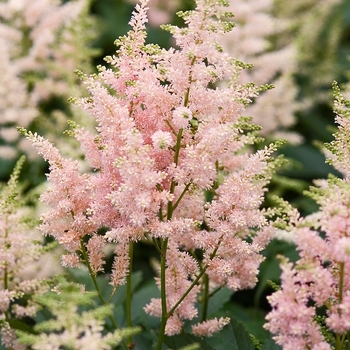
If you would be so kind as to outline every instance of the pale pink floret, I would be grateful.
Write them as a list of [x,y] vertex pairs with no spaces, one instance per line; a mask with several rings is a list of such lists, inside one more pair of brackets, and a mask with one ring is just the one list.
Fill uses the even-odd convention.
[[332,306],[329,313],[329,317],[327,317],[326,323],[329,328],[337,334],[343,334],[347,333],[350,329],[350,294],[348,289],[342,300],[342,302],[336,305]]
[[104,270],[103,266],[105,262],[104,261],[105,253],[104,255],[103,249],[105,245],[105,241],[104,237],[97,235],[92,236],[86,245],[88,255],[89,263],[91,267],[93,274],[95,275],[99,272],[103,272]]
[[110,284],[115,288],[126,283],[126,277],[129,272],[129,245],[121,240],[117,245],[114,252],[115,254],[112,268],[112,272],[110,278]]
[[[283,289],[278,291],[271,295],[268,299],[273,309],[267,316],[268,323],[264,326],[273,334],[277,334],[274,338],[278,344],[287,349],[298,348],[303,349],[309,347],[319,346],[326,343],[319,327],[314,320],[316,313],[316,308],[313,306],[307,306],[308,300],[314,296],[309,287],[313,285],[315,281],[319,283],[318,278],[311,280],[298,275],[292,270],[292,264],[282,264],[282,283]],[[316,289],[324,287],[323,282],[314,288]],[[313,274],[308,277],[312,278]]]
[[26,346],[18,343],[14,330],[10,327],[8,323],[5,323],[1,328],[0,333],[1,331],[1,339],[2,345],[4,345],[7,349],[20,350],[26,350]]
[[187,107],[179,107],[175,109],[172,114],[172,120],[175,126],[180,129],[183,128],[183,129],[187,128],[192,118],[192,114],[191,110]]
[[343,237],[338,240],[335,244],[333,251],[334,260],[341,263],[346,263],[346,265],[348,265],[350,261],[350,238],[348,237]]
[[215,318],[210,320],[208,320],[192,326],[192,333],[198,336],[202,337],[206,336],[209,337],[213,335],[216,332],[220,331],[225,325],[229,324],[230,320],[229,318],[225,318],[221,317],[220,319]]
[[81,260],[77,254],[63,254],[61,258],[61,262],[62,266],[67,267],[72,267],[70,268],[77,267]]

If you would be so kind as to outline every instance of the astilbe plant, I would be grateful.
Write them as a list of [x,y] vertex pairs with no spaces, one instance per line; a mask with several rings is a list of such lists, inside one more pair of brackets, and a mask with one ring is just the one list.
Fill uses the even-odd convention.
[[[266,188],[276,163],[271,159],[277,145],[272,145],[254,153],[247,147],[256,141],[255,131],[258,129],[242,116],[246,107],[259,92],[268,87],[258,87],[253,84],[239,85],[236,81],[244,65],[224,52],[217,42],[219,36],[233,27],[230,13],[225,11],[226,1],[198,0],[194,11],[180,13],[186,27],[164,26],[175,38],[177,47],[167,50],[146,43],[147,1],[143,0],[136,7],[130,22],[132,28],[127,35],[116,40],[118,48],[116,55],[105,58],[111,68],[100,67],[97,75],[89,76],[81,75],[91,96],[75,102],[97,120],[96,134],[76,125],[70,133],[80,142],[92,171],[80,173],[78,161],[64,158],[52,144],[41,136],[22,130],[32,142],[35,148],[50,163],[49,187],[40,199],[52,209],[43,214],[40,229],[44,234],[53,236],[68,252],[62,256],[62,264],[67,267],[77,267],[82,260],[87,266],[102,303],[107,303],[100,292],[95,275],[104,271],[104,247],[113,242],[115,247],[110,283],[116,289],[125,282],[130,287],[133,245],[143,240],[154,245],[160,256],[159,274],[156,280],[162,297],[152,299],[145,307],[146,312],[161,319],[157,349],[161,349],[164,335],[174,335],[181,332],[185,320],[195,320],[198,314],[196,301],[201,295],[202,305],[202,316],[192,328],[193,333],[201,336],[210,335],[224,327],[230,320],[224,318],[207,320],[207,307],[212,289],[226,287],[234,291],[254,287],[257,281],[258,266],[263,259],[261,253],[273,234],[261,208]],[[127,326],[131,326],[131,297],[129,292],[126,301]],[[214,87],[218,82],[226,79],[231,83],[224,87]]]
[[268,314],[266,328],[275,335],[274,339],[285,349],[334,349],[338,350],[348,348],[349,344],[350,277],[349,273],[350,253],[349,227],[350,193],[349,143],[350,123],[350,101],[345,99],[340,92],[338,86],[334,83],[336,121],[338,128],[335,138],[326,148],[333,154],[329,161],[336,169],[342,173],[343,178],[338,178],[333,175],[327,180],[316,180],[317,187],[312,187],[308,193],[320,206],[319,211],[304,218],[300,217],[296,211],[291,211],[291,219],[287,229],[293,233],[295,243],[300,256],[299,260],[293,264],[285,258],[281,258],[282,262],[281,289],[277,291],[268,298],[273,310]]
[[8,349],[25,349],[17,341],[14,330],[20,328],[27,328],[23,319],[34,316],[37,310],[37,305],[32,299],[33,294],[39,294],[47,288],[46,281],[38,276],[32,276],[25,274],[29,265],[35,271],[35,264],[45,254],[43,253],[51,247],[44,248],[42,244],[42,235],[35,228],[37,221],[29,218],[35,216],[34,208],[27,205],[24,198],[21,193],[22,189],[18,181],[19,174],[24,161],[24,156],[18,162],[7,185],[2,185],[0,192],[0,315],[1,343]]

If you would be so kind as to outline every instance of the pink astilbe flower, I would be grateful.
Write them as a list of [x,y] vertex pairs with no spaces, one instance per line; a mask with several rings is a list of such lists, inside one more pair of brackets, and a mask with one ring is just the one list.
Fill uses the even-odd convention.
[[103,269],[104,261],[104,254],[103,249],[105,245],[105,241],[103,237],[98,235],[93,235],[95,236],[91,237],[86,245],[89,260],[92,271],[95,275],[99,272],[105,270]]
[[[43,292],[47,287],[45,280],[40,277],[40,259],[44,253],[43,248],[41,244],[42,238],[39,231],[33,228],[36,223],[34,219],[36,213],[34,208],[26,206],[27,202],[22,194],[22,188],[18,183],[18,179],[21,167],[23,164],[24,156],[18,161],[9,181],[6,185],[2,184],[0,188],[0,317],[1,341],[4,346],[9,349],[24,349],[24,347],[18,344],[16,335],[10,325],[11,321],[20,320],[26,317],[34,317],[38,309],[38,305],[32,301],[33,294]],[[28,266],[35,273],[26,273]]]
[[110,284],[115,288],[120,285],[125,284],[126,277],[130,271],[129,270],[129,244],[126,239],[125,241],[119,241],[115,249],[114,254],[114,259],[112,269],[112,273],[110,279]]
[[91,192],[91,185],[88,174],[79,175],[77,161],[63,158],[56,149],[46,140],[35,134],[31,134],[30,136],[34,145],[42,156],[50,162],[50,171],[48,178],[54,186],[53,186],[41,196],[41,200],[45,203],[52,206],[56,205],[55,209],[43,214],[41,218],[43,222],[40,229],[45,235],[49,234],[55,237],[59,243],[63,245],[67,250],[73,254],[81,248],[81,238],[88,234],[92,233],[96,230],[89,218],[89,203],[87,193]]
[[230,322],[229,318],[225,318],[221,317],[220,319],[215,318],[192,326],[192,331],[195,335],[200,336],[210,336],[222,329],[222,328]]
[[[272,160],[274,145],[252,154],[245,147],[255,142],[255,126],[241,116],[247,106],[263,87],[234,84],[213,88],[217,82],[239,75],[242,69],[241,64],[224,52],[217,44],[218,38],[232,27],[230,20],[226,21],[225,2],[197,0],[197,10],[181,14],[187,27],[166,26],[176,40],[177,48],[166,50],[146,43],[147,1],[143,0],[136,7],[130,22],[132,28],[127,35],[117,40],[118,49],[116,55],[105,58],[110,67],[99,67],[99,74],[92,76],[81,75],[90,94],[88,98],[79,99],[76,103],[96,120],[96,134],[78,126],[71,132],[80,143],[92,171],[81,173],[76,161],[64,158],[52,144],[35,134],[26,133],[36,149],[50,162],[49,187],[40,199],[51,207],[42,217],[41,231],[55,237],[71,255],[63,259],[70,266],[88,251],[88,263],[96,265],[95,270],[101,269],[103,240],[116,245],[110,283],[115,287],[124,283],[129,272],[129,247],[142,239],[151,241],[161,253],[160,276],[157,280],[163,299],[152,299],[145,309],[150,314],[166,319],[165,332],[170,335],[180,332],[184,320],[191,320],[197,316],[196,301],[202,282],[201,278],[206,272],[218,284],[235,290],[254,287],[259,264],[262,260],[260,253],[269,240],[269,234],[264,230],[268,223],[260,207],[275,164]],[[197,249],[202,250],[203,259],[194,254]]]
[[1,337],[2,345],[4,345],[7,349],[20,350],[26,350],[26,346],[22,344],[19,343],[15,334],[14,330],[10,327],[8,323],[5,323],[1,329]]
[[[349,270],[350,244],[349,239],[350,207],[349,203],[350,185],[345,160],[349,147],[349,140],[347,136],[350,131],[348,120],[350,116],[349,105],[340,93],[338,87],[334,84],[336,118],[339,128],[334,141],[326,146],[334,153],[331,161],[339,171],[343,172],[346,177],[342,180],[331,175],[327,181],[323,180],[315,182],[319,186],[311,188],[309,195],[316,200],[320,207],[319,212],[303,218],[293,219],[288,229],[294,234],[294,241],[299,251],[299,260],[294,264],[284,260],[282,264],[281,289],[268,297],[270,303],[273,309],[266,317],[268,323],[264,326],[275,335],[274,339],[285,349],[301,349],[318,348],[331,349],[331,344],[328,344],[321,327],[327,327],[334,335],[334,343],[341,349],[343,335],[349,333],[350,325],[348,321],[350,306],[350,277]],[[326,309],[326,315],[322,326],[316,322],[317,310],[322,307]]]
[[[266,327],[272,334],[278,334],[274,338],[278,344],[282,345],[284,349],[303,349],[312,348],[326,343],[321,333],[320,326],[315,322],[314,318],[316,314],[316,307],[307,305],[310,299],[314,298],[314,291],[320,290],[326,297],[330,295],[335,291],[332,285],[334,281],[330,273],[324,270],[318,261],[312,265],[311,261],[308,266],[301,266],[307,262],[301,261],[297,268],[293,268],[292,264],[287,262],[281,265],[282,271],[281,279],[282,281],[282,290],[276,292],[268,298],[273,309],[267,316],[268,323]],[[323,298],[318,305],[319,306],[326,302],[327,298]]]

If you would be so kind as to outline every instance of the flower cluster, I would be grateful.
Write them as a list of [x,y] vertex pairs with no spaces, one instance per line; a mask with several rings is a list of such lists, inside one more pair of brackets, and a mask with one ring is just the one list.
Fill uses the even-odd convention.
[[[326,146],[333,153],[333,157],[330,161],[344,176],[343,180],[331,175],[328,181],[324,180],[315,181],[317,186],[312,188],[309,193],[321,207],[318,212],[304,218],[294,216],[294,220],[290,224],[290,229],[294,235],[294,241],[299,252],[300,258],[294,265],[285,258],[282,262],[281,289],[270,296],[269,301],[273,309],[268,315],[266,328],[275,335],[275,340],[286,349],[331,349],[334,344],[337,349],[341,349],[345,340],[345,335],[350,331],[350,325],[348,321],[350,277],[349,271],[350,251],[349,229],[350,225],[350,206],[349,197],[350,193],[349,172],[347,159],[349,147],[350,117],[349,102],[343,98],[338,87],[334,84],[336,121],[338,125],[338,131],[335,135],[335,140]],[[316,322],[316,316],[321,308],[327,310],[323,326]],[[330,339],[325,337],[322,327],[326,327],[334,336]]]
[[[167,50],[146,43],[147,1],[143,0],[136,7],[130,22],[132,28],[127,35],[117,40],[117,55],[105,58],[111,67],[100,67],[98,75],[90,76],[81,75],[90,94],[88,98],[79,99],[75,102],[96,120],[96,134],[78,126],[71,132],[81,144],[92,171],[81,173],[77,161],[63,158],[54,146],[37,134],[27,133],[35,148],[50,163],[49,188],[40,199],[52,208],[42,216],[41,232],[54,237],[69,252],[61,258],[65,266],[76,266],[83,259],[88,262],[89,270],[93,275],[104,269],[103,248],[109,241],[116,244],[111,283],[114,287],[124,283],[129,272],[130,247],[135,242],[146,240],[152,242],[160,253],[161,261],[159,284],[162,299],[152,299],[145,309],[150,314],[162,317],[166,334],[180,333],[184,320],[197,317],[196,300],[204,274],[217,285],[235,290],[254,287],[257,277],[258,267],[263,258],[260,253],[270,239],[267,220],[260,209],[266,187],[276,164],[271,160],[277,146],[272,145],[252,154],[246,146],[255,142],[256,127],[241,115],[249,103],[263,88],[250,83],[246,85],[232,84],[216,88],[217,83],[240,74],[244,65],[224,52],[218,43],[218,38],[233,27],[229,12],[225,11],[226,1],[197,0],[197,10],[181,13],[187,27],[165,26],[175,39],[177,47]],[[227,322],[221,319],[195,327],[197,334],[212,334],[214,330],[222,328]]]
[[[19,320],[24,318],[34,316],[37,310],[37,306],[33,301],[31,297],[33,293],[39,293],[45,289],[45,285],[44,280],[40,278],[40,267],[37,263],[43,254],[43,248],[41,244],[42,238],[39,232],[32,227],[38,223],[29,221],[29,217],[33,216],[34,212],[33,208],[27,207],[20,193],[22,190],[18,183],[18,179],[21,167],[25,158],[23,156],[18,162],[7,185],[2,186],[0,194],[0,318],[1,340],[3,345],[7,348],[22,349],[21,345],[18,344],[13,330],[10,326],[10,321],[13,319]],[[27,272],[31,269],[31,273]]]

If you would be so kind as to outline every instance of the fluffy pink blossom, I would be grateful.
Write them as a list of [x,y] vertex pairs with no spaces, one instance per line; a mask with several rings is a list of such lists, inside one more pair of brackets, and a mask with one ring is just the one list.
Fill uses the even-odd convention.
[[[51,208],[42,217],[41,231],[55,237],[70,254],[65,258],[66,264],[78,262],[75,254],[87,250],[90,264],[96,272],[102,269],[102,244],[111,242],[116,244],[110,283],[115,287],[124,283],[129,270],[129,243],[144,240],[152,241],[161,252],[164,281],[157,277],[157,283],[166,297],[166,304],[155,298],[144,309],[153,316],[164,316],[164,304],[167,309],[165,332],[170,335],[180,332],[184,320],[192,320],[197,314],[196,301],[200,289],[201,277],[205,272],[218,284],[235,290],[254,287],[261,257],[260,253],[269,240],[269,234],[264,229],[268,224],[264,212],[260,210],[267,184],[274,169],[272,154],[277,148],[273,145],[252,154],[245,148],[256,140],[241,115],[260,89],[252,84],[246,86],[235,84],[213,88],[217,82],[240,74],[242,67],[216,44],[219,36],[231,28],[231,24],[223,19],[226,10],[216,1],[198,0],[196,10],[183,15],[187,29],[168,26],[176,41],[177,47],[166,50],[146,43],[147,1],[143,0],[136,6],[130,22],[132,28],[127,35],[117,40],[118,49],[115,55],[106,58],[109,67],[100,67],[98,75],[82,77],[90,96],[76,101],[96,122],[96,133],[77,126],[72,133],[80,143],[92,171],[82,172],[77,161],[64,158],[52,144],[35,134],[27,134],[40,154],[50,163],[49,188],[40,199]],[[196,257],[195,249],[203,250],[203,259]],[[108,231],[100,237],[99,228]]]
[[198,324],[192,326],[192,333],[196,335],[201,337],[206,336],[212,336],[214,333],[219,331],[226,325],[230,322],[229,318],[225,318],[221,317],[220,319],[215,318],[210,320],[208,320]]
[[95,235],[91,237],[86,245],[90,266],[94,275],[98,272],[103,271],[104,259],[105,253],[104,255],[103,249],[105,245],[105,238],[99,235]]
[[[281,289],[268,297],[272,310],[266,317],[268,323],[264,326],[275,335],[274,339],[285,349],[331,348],[315,320],[318,308],[326,308],[325,324],[336,336],[334,341],[339,348],[342,335],[349,333],[350,325],[348,321],[350,306],[349,289],[350,291],[349,254],[350,250],[349,233],[350,212],[349,205],[350,186],[348,176],[341,180],[331,175],[328,181],[319,181],[315,183],[319,186],[311,188],[309,193],[320,206],[319,212],[305,217],[292,220],[289,228],[294,235],[294,241],[299,252],[300,259],[294,264],[283,261],[282,266]],[[337,116],[336,120],[339,125],[339,129],[335,136],[335,140],[328,145],[333,154],[332,163],[347,175],[345,160],[349,146],[349,104],[342,96],[338,88],[334,85]]]
[[4,323],[6,324],[1,328],[1,340],[3,345],[8,349],[21,350],[25,350],[26,346],[18,342],[14,330],[10,327],[8,323]]
[[[299,274],[294,271],[291,263],[286,262],[281,266],[282,270],[281,281],[282,279],[282,289],[276,292],[271,296],[268,299],[273,309],[266,317],[268,322],[265,326],[271,333],[277,334],[274,338],[278,344],[282,345],[284,349],[302,349],[313,348],[322,344],[326,343],[321,333],[320,328],[314,320],[316,313],[316,306],[307,306],[309,299],[313,299],[313,290],[326,287],[329,295],[333,288],[331,284],[326,284],[325,279],[320,280],[319,276],[314,277],[311,272],[305,269],[306,275],[301,267]],[[332,283],[332,279],[326,281]]]
[[39,231],[33,228],[33,218],[36,214],[34,208],[26,205],[27,203],[25,198],[22,194],[22,189],[18,182],[21,167],[25,158],[23,156],[18,162],[7,184],[1,186],[0,195],[0,316],[1,342],[7,349],[23,349],[25,348],[17,343],[17,338],[14,332],[12,321],[22,319],[27,316],[32,317],[36,314],[38,306],[33,300],[32,295],[42,293],[46,288],[45,282],[41,277],[39,273],[27,273],[28,268],[36,272],[40,267],[40,258],[44,255],[41,236]]
[[119,241],[115,249],[114,254],[114,259],[112,269],[112,273],[110,279],[110,284],[115,288],[120,285],[125,284],[126,277],[129,272],[129,244],[123,241]]

